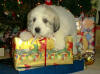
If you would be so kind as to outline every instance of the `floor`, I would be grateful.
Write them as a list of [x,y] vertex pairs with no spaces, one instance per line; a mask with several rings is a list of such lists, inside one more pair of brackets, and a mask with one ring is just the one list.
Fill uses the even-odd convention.
[[93,74],[100,74],[100,49],[96,49],[95,62],[94,64],[87,67],[84,71],[73,73],[74,74],[90,74],[88,73]]

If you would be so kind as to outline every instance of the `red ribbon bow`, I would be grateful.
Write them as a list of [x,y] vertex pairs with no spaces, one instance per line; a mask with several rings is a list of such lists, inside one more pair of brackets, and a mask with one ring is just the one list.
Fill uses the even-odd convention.
[[[40,40],[39,39],[40,43],[42,43],[45,50],[45,64],[44,64],[46,67],[46,54],[47,44],[47,40],[48,39],[44,38]],[[45,40],[45,42],[44,43],[41,41]]]

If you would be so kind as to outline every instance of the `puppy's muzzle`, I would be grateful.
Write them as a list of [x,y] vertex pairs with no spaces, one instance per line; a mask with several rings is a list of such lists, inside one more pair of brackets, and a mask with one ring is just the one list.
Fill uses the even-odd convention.
[[35,30],[36,33],[40,33],[40,28],[38,27],[36,27]]

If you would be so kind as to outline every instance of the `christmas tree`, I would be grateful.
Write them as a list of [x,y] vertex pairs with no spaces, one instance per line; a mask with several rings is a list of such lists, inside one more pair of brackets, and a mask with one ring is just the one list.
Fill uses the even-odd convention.
[[10,27],[19,26],[23,28],[24,27],[22,27],[24,23],[25,26],[26,22],[26,16],[28,11],[30,10],[31,6],[32,5],[30,0],[0,0],[0,22],[4,24],[9,26]]
[[[74,16],[80,16],[80,13],[83,12],[85,14],[89,14],[89,16],[92,8],[92,4],[90,3],[94,3],[90,1],[92,0],[0,0],[0,32],[3,33],[3,32],[9,30],[7,29],[14,30],[14,28],[16,28],[25,29],[27,25],[27,14],[30,10],[38,5],[42,4],[46,4],[45,3],[50,1],[51,3],[51,4],[65,7],[66,9],[67,11],[67,9],[72,12]],[[95,6],[95,3],[94,4]]]
[[[81,13],[82,13],[86,14],[90,16],[90,15],[92,8],[92,4],[94,4],[94,8],[96,6],[95,3],[92,3],[91,5],[91,0],[0,0],[0,47],[2,47],[4,45],[10,49],[12,48],[11,45],[11,40],[15,34],[15,33],[19,33],[17,32],[22,29],[22,30],[25,29],[26,29],[27,25],[27,15],[30,10],[38,5],[42,4],[46,4],[51,5],[51,4],[65,7],[67,11],[68,10],[72,12],[72,13],[75,17],[79,17]],[[8,47],[9,46],[11,47]]]
[[[26,27],[27,18],[27,14],[31,9],[32,8],[33,8],[39,4],[44,4],[46,0],[0,0],[0,22],[7,25],[11,27],[14,27],[15,25],[20,27],[22,28]],[[51,0],[52,2],[52,4],[56,5],[60,5],[71,11],[75,16],[79,16],[81,12],[88,13],[91,9],[92,5],[91,4],[91,0]]]

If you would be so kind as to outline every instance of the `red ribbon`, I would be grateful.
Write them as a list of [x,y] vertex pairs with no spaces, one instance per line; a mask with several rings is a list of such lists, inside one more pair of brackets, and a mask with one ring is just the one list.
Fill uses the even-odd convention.
[[46,54],[47,44],[47,40],[48,39],[44,38],[38,41],[42,42],[40,41],[45,40],[44,44],[45,52],[45,61],[44,65],[46,66]]

